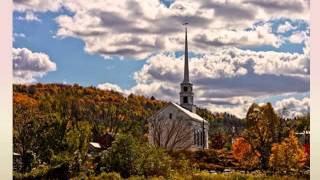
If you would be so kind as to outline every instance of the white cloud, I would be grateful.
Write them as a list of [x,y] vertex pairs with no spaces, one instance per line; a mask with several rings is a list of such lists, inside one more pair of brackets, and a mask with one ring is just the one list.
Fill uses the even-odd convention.
[[[177,51],[181,49],[184,40],[182,23],[188,21],[190,26],[189,31],[189,44],[192,50],[196,52],[206,53],[217,47],[224,46],[238,47],[259,46],[267,45],[278,47],[283,43],[282,38],[273,34],[269,21],[276,19],[283,18],[300,19],[304,21],[308,21],[309,9],[308,1],[302,0],[284,0],[280,2],[276,0],[235,0],[231,2],[227,0],[196,1],[174,0],[168,8],[158,0],[150,0],[146,1],[138,0],[109,1],[103,0],[94,0],[89,3],[85,0],[70,1],[66,0],[14,0],[15,11],[24,12],[37,12],[58,11],[63,7],[72,13],[59,15],[56,20],[59,27],[56,36],[61,38],[70,36],[78,38],[84,41],[85,45],[85,51],[89,53],[97,53],[104,57],[121,56],[130,57],[135,60],[147,58],[155,53],[166,51]],[[36,20],[36,16],[26,16],[24,19]]]
[[62,0],[14,0],[14,10],[17,11],[21,12],[30,11],[42,12],[51,11],[58,11],[62,6]]
[[276,102],[274,109],[282,116],[284,117],[291,118],[299,116],[305,115],[310,112],[309,99],[310,98],[306,97],[300,100],[293,97],[290,97],[290,98],[279,100],[281,101]]
[[110,83],[105,83],[97,85],[97,88],[104,90],[111,90],[116,91],[122,93],[124,93],[124,89],[123,91],[118,85]]
[[26,37],[24,33],[14,33],[14,35],[13,33],[14,37],[18,37],[25,38]]
[[32,11],[27,11],[25,14],[25,16],[20,16],[16,19],[20,20],[25,21],[31,22],[32,21],[42,22],[41,21]]
[[288,39],[288,41],[292,43],[299,44],[307,40],[308,38],[308,34],[307,36],[306,32],[299,32],[301,31],[297,32],[292,33],[292,34]]
[[280,33],[285,33],[292,30],[296,29],[298,27],[293,26],[289,21],[286,21],[285,23],[278,26],[277,32]]
[[217,47],[223,46],[242,47],[268,45],[278,47],[283,43],[282,38],[273,34],[271,27],[270,20],[281,18],[292,18],[306,20],[305,16],[310,12],[306,2],[299,0],[278,2],[276,1],[269,1],[239,0],[231,2],[222,0],[220,1],[188,1],[176,0],[168,8],[158,0],[140,1],[136,0],[118,1],[106,1],[98,0],[88,3],[84,0],[77,1],[67,1],[62,5],[70,11],[72,15],[61,15],[57,17],[56,21],[59,26],[57,33],[57,37],[66,37],[70,36],[82,39],[85,43],[85,51],[92,53],[96,53],[106,57],[115,56],[125,56],[134,59],[144,59],[155,53],[166,51],[177,51],[182,49],[184,38],[182,23],[188,21],[190,26],[189,31],[189,41],[190,49],[196,52],[206,53]]
[[23,33],[13,33],[13,43],[16,39],[17,38],[24,38],[27,36]]
[[282,39],[272,33],[272,24],[268,23],[256,25],[249,30],[221,30],[203,31],[203,34],[196,35],[194,39],[198,46],[204,49],[208,49],[208,45],[215,49],[217,46],[221,46],[244,47],[250,47],[268,45],[273,46],[278,48],[282,43]]
[[46,74],[51,71],[55,71],[56,69],[56,64],[50,60],[49,56],[43,53],[33,52],[28,49],[24,48],[13,48],[13,75],[14,83],[26,83],[35,82],[36,78],[44,76]]
[[245,103],[247,104],[244,104],[236,106],[227,106],[223,105],[209,104],[206,106],[205,107],[212,112],[218,112],[222,113],[226,112],[233,115],[237,116],[239,118],[245,118],[246,114],[248,110],[251,105],[250,103]]

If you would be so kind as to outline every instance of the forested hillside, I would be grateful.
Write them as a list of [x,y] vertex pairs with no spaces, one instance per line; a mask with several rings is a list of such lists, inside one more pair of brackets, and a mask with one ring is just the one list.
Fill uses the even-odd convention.
[[[109,172],[116,172],[125,177],[136,175],[147,177],[152,176],[170,176],[188,173],[192,175],[194,168],[209,170],[223,169],[228,167],[235,168],[252,168],[261,162],[262,168],[268,169],[267,162],[271,154],[271,145],[279,143],[288,136],[290,129],[300,132],[309,128],[309,117],[298,117],[293,120],[285,120],[277,117],[270,104],[260,107],[255,104],[251,106],[245,119],[241,119],[226,113],[214,113],[202,108],[197,109],[198,114],[209,121],[210,125],[209,136],[210,150],[192,153],[188,152],[174,153],[150,146],[147,142],[147,118],[167,104],[167,102],[133,94],[126,96],[118,92],[101,90],[94,87],[82,87],[78,85],[46,84],[36,84],[34,85],[13,85],[13,147],[15,155],[14,160],[14,177],[18,179],[39,178],[51,177],[61,179],[84,176],[99,176]],[[107,132],[116,139],[111,148],[95,156],[91,156],[89,152],[89,142],[96,141]],[[264,132],[262,138],[257,131],[257,127]],[[232,142],[239,136],[243,139],[237,139],[233,145]],[[127,156],[134,159],[124,161]],[[243,147],[247,147],[247,152],[243,152]],[[264,140],[268,143],[261,144]],[[292,134],[291,139],[295,140]],[[273,159],[273,164],[277,165]]]

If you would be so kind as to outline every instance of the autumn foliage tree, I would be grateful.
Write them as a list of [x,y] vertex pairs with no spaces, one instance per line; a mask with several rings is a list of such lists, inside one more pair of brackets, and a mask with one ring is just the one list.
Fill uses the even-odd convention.
[[283,138],[286,132],[283,126],[283,120],[278,117],[270,103],[260,106],[254,103],[249,109],[246,116],[246,120],[247,122],[245,131],[243,132],[243,136],[252,147],[253,149],[261,154],[261,165],[260,163],[262,169],[268,169],[268,162],[271,150],[272,144],[280,142]]
[[299,145],[298,139],[295,135],[293,131],[291,131],[288,138],[286,138],[280,143],[276,143],[272,145],[271,155],[269,160],[269,164],[272,169],[280,172],[284,172],[288,173],[290,171],[296,171],[302,169],[306,161],[306,158],[303,147]]
[[254,150],[250,144],[242,137],[240,137],[236,139],[232,145],[232,150],[234,158],[239,162],[242,167],[246,169],[250,169],[256,166],[259,162],[260,153]]

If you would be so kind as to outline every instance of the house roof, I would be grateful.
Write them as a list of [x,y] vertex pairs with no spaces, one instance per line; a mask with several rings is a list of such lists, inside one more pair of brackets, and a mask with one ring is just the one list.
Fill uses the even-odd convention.
[[95,142],[90,142],[89,144],[93,147],[99,149],[101,148],[100,144]]
[[169,103],[171,104],[177,108],[191,118],[191,119],[202,122],[205,121],[203,122],[208,123],[207,121],[195,113],[192,112],[186,109],[175,103],[171,102]]

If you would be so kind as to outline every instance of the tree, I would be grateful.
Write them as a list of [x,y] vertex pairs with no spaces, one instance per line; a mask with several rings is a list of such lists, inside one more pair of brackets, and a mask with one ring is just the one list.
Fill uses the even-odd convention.
[[247,168],[245,169],[249,168],[249,169],[256,166],[259,162],[260,153],[259,153],[253,149],[251,145],[242,137],[239,138],[238,137],[232,145],[232,149],[233,155],[236,160],[238,160],[242,167]]
[[152,146],[145,142],[141,142],[130,134],[126,135],[122,134],[119,135],[110,148],[102,153],[102,159],[98,167],[102,170],[108,172],[120,172],[121,176],[126,178],[133,175],[142,175],[147,177],[156,175],[157,176],[167,176],[171,168],[170,164],[172,159],[160,148],[156,148]]
[[88,149],[88,145],[91,140],[92,135],[91,132],[92,127],[91,126],[89,122],[85,121],[78,121],[80,122],[75,122],[72,126],[72,127],[67,130],[64,140],[67,145],[68,153],[69,155],[70,153],[72,158],[73,157],[74,162],[71,162],[75,164],[72,165],[75,171],[80,171],[80,168],[85,160]]
[[252,147],[253,149],[261,154],[261,168],[265,170],[268,166],[268,160],[270,155],[271,149],[271,144],[280,142],[283,139],[285,132],[283,132],[283,127],[281,130],[281,124],[282,126],[281,120],[274,111],[270,102],[262,106],[258,106],[255,102],[249,109],[246,118],[246,128],[243,134],[243,136]]
[[304,165],[306,161],[306,156],[305,156],[303,147],[300,146],[298,140],[293,131],[291,131],[288,138],[286,138],[280,143],[276,143],[272,145],[271,155],[269,159],[269,164],[274,170],[278,170],[280,172],[284,172],[288,173],[290,171],[300,170]]
[[190,122],[184,121],[181,117],[177,117],[177,119],[173,120],[168,118],[164,116],[158,115],[160,116],[154,116],[149,119],[149,135],[151,139],[151,140],[156,147],[161,147],[171,151],[174,149],[188,149],[193,144],[192,137],[193,132],[191,126]]

